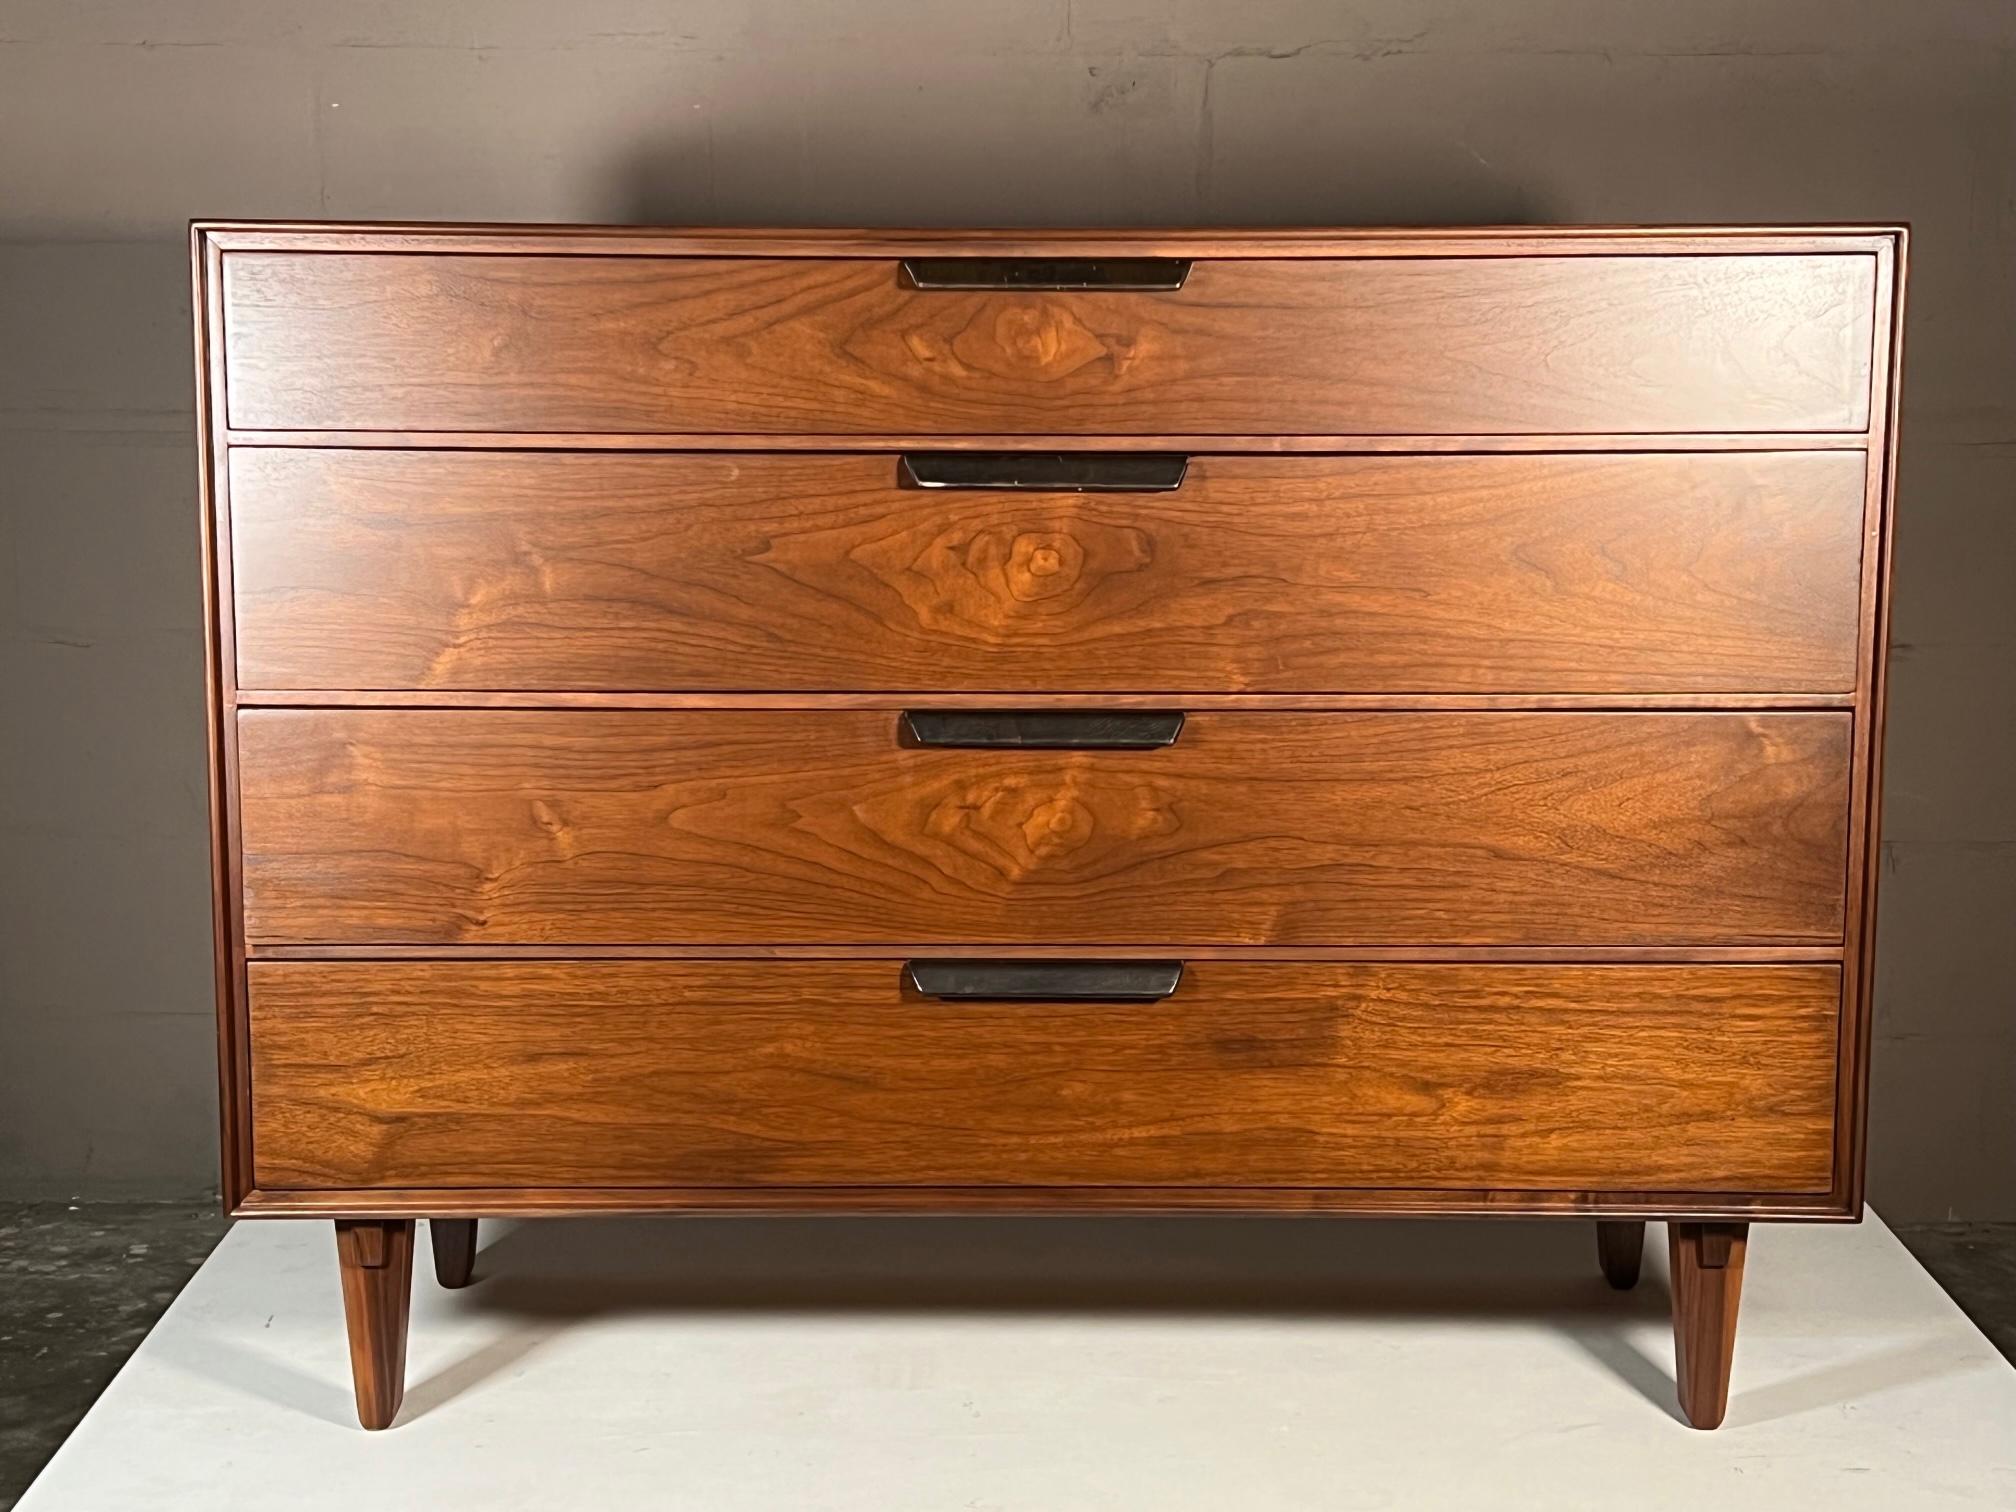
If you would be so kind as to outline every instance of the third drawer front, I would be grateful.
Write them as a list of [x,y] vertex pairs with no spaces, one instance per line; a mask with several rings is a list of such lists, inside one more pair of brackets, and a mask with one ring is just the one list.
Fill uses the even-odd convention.
[[1174,744],[1160,749],[950,749],[909,744],[900,712],[447,710],[250,710],[239,717],[246,938],[257,943],[645,943],[1738,944],[1835,943],[1843,928],[1851,721],[1847,713],[1192,713]]
[[1826,1190],[1831,1168],[1840,970],[1832,966],[1557,966],[1192,962],[1164,1001],[942,1001],[920,995],[899,961],[581,961],[252,963],[250,968],[251,1067],[257,1183],[268,1188],[866,1185],[1396,1186],[1794,1192]]
[[1511,692],[1842,691],[1855,685],[1864,477],[1862,452],[1483,456],[1200,456],[1147,493],[1118,457],[1074,456],[1068,464],[1127,491],[1074,493],[1046,486],[1041,456],[968,457],[959,490],[904,487],[906,463],[890,456],[467,453],[239,448],[229,460],[239,683],[255,689],[1241,691]]

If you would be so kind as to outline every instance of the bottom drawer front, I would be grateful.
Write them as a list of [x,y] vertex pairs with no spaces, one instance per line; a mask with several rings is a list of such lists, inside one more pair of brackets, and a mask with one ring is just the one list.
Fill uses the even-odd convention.
[[1155,1002],[949,1002],[920,996],[897,961],[255,962],[250,969],[254,1167],[261,1188],[672,1186],[1268,1186],[1814,1192],[1830,1184],[1839,972],[1832,966],[1507,965],[1191,962],[1174,996]]

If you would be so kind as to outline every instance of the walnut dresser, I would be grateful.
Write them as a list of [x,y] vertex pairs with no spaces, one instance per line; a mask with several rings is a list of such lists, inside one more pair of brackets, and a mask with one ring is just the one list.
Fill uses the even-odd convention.
[[333,1218],[361,1420],[380,1428],[398,1411],[416,1220],[426,1219],[441,1281],[467,1282],[480,1217],[605,1212],[1261,1212],[1558,1215],[1592,1222],[1604,1271],[1630,1286],[1649,1219],[1668,1224],[1681,1404],[1705,1428],[1723,1415],[1749,1224],[1860,1216],[1887,553],[1905,232],[1881,227],[1108,233],[783,232],[202,222],[193,229],[209,597],[224,1183],[233,1213]]

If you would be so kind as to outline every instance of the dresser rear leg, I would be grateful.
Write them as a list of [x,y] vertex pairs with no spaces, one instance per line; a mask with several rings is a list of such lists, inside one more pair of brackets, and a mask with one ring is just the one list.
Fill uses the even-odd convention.
[[478,1221],[474,1219],[453,1219],[429,1218],[428,1226],[437,1280],[443,1288],[458,1289],[470,1284],[477,1245]]
[[1726,1411],[1748,1230],[1747,1223],[1672,1223],[1668,1225],[1677,1382],[1681,1408],[1691,1425],[1705,1430],[1719,1426]]
[[335,1228],[358,1418],[366,1429],[385,1429],[395,1417],[403,1396],[415,1223],[411,1220],[335,1220]]
[[1597,1223],[1598,1254],[1602,1270],[1610,1286],[1621,1291],[1635,1287],[1640,1275],[1646,1224],[1642,1221],[1629,1220],[1621,1221],[1602,1220]]

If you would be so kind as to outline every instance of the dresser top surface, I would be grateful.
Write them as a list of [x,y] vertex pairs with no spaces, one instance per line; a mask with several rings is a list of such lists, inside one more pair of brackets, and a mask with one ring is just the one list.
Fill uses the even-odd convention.
[[195,219],[191,234],[223,251],[324,250],[419,252],[468,249],[474,243],[495,251],[591,253],[658,252],[726,255],[757,252],[767,256],[883,256],[924,249],[998,254],[1067,245],[1087,255],[1163,252],[1178,255],[1232,257],[1473,256],[1550,254],[1871,251],[1900,242],[1909,231],[1903,221],[1842,224],[1449,226],[1445,227],[939,228],[789,228]]

